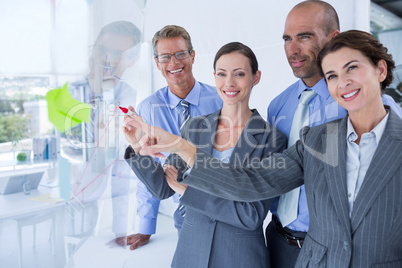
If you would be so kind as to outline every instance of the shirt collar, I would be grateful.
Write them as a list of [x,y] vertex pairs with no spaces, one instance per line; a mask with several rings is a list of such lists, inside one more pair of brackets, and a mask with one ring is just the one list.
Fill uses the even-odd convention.
[[[379,140],[380,141],[385,130],[386,124],[389,116],[389,112],[387,109],[387,113],[386,115],[374,129],[369,132],[372,134],[373,134],[376,140],[377,145],[379,144]],[[348,141],[353,142],[357,139],[358,136],[357,135],[354,129],[349,117],[348,116],[347,125],[347,134],[346,136]]]
[[[197,106],[199,105],[201,90],[201,88],[200,83],[195,80],[195,83],[192,89],[186,97],[185,100],[191,104]],[[173,109],[179,104],[182,99],[181,99],[170,91],[170,89],[168,89],[168,94],[169,102],[171,109]]]
[[299,79],[299,81],[297,91],[299,98],[303,91],[307,89],[311,89],[312,90],[325,99],[329,96],[329,93],[327,85],[324,78],[323,78],[317,82],[313,87],[310,87],[306,86],[302,79]]

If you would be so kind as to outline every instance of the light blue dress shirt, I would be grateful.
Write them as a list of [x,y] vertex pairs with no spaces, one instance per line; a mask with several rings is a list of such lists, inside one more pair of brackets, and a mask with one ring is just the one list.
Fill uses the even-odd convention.
[[[176,135],[180,135],[180,125],[182,118],[182,106],[178,103],[182,100],[172,93],[167,86],[159,90],[141,102],[137,108],[139,115],[143,117],[149,124],[160,127],[165,130]],[[200,82],[196,81],[193,88],[184,100],[190,102],[189,111],[191,117],[209,114],[216,111],[222,107],[222,101],[217,92],[216,88]],[[144,234],[154,234],[156,230],[156,222],[160,201],[154,197],[149,192],[146,187],[142,182],[138,181],[137,186],[137,194],[139,221],[139,233]],[[176,203],[178,201],[178,196],[176,193],[173,197]]]
[[[113,224],[112,229],[115,234],[127,233],[128,213],[128,202],[131,170],[124,159],[124,154],[126,146],[125,139],[123,134],[114,136],[111,136],[118,131],[118,126],[123,126],[123,115],[118,113],[118,119],[117,130],[114,123],[108,122],[107,127],[108,141],[109,147],[105,156],[106,159],[104,163],[98,164],[94,153],[99,148],[89,148],[88,153],[90,159],[86,159],[84,154],[72,155],[70,153],[69,157],[79,157],[78,160],[83,161],[89,161],[88,169],[85,169],[85,176],[79,175],[83,179],[81,189],[87,189],[84,193],[85,199],[90,200],[95,200],[100,198],[104,191],[108,181],[110,178],[113,207]],[[104,107],[105,118],[111,121],[115,112],[109,109],[111,104],[127,107],[136,102],[136,90],[126,83],[121,80],[113,89],[102,91],[102,107]],[[73,98],[87,103],[91,103],[91,91],[87,78],[68,84],[68,88]],[[94,180],[95,175],[89,172],[95,167],[99,167],[101,171],[96,171],[100,174],[108,174],[104,177],[96,177],[96,180],[102,182],[97,184],[96,191],[91,187],[85,187]],[[74,128],[80,130],[78,135],[72,138],[82,141],[82,126],[79,125]],[[84,224],[88,220],[84,217]],[[88,205],[88,210],[92,209]],[[111,170],[108,168],[111,164]]]
[[358,137],[350,120],[348,117],[347,132],[347,142],[346,165],[347,184],[347,188],[349,207],[349,216],[351,217],[354,202],[357,196],[363,182],[372,159],[384,132],[389,115],[388,113],[373,130],[362,135],[359,144],[354,143]]
[[[274,99],[270,104],[267,110],[268,122],[287,136],[288,139],[291,128],[293,117],[298,105],[300,95],[304,90],[308,88],[300,78],[299,80],[290,86]],[[344,117],[348,112],[337,103],[329,93],[325,80],[322,78],[317,84],[310,88],[318,94],[309,102],[309,126],[312,127]],[[297,219],[285,227],[287,227],[295,231],[307,232],[309,225],[309,215],[304,185],[302,185],[300,195],[298,209],[298,215]],[[402,119],[402,112],[400,108],[391,97],[383,94],[382,99],[384,104],[389,105]],[[277,206],[279,198],[275,198],[271,207],[271,212],[277,216]]]
[[[304,90],[308,88],[300,78],[298,81],[290,86],[273,100],[270,104],[267,112],[268,118],[268,122],[283,133],[288,137],[291,129],[293,117],[298,105],[300,95]],[[310,127],[322,124],[339,118],[343,118],[347,114],[346,110],[339,106],[329,93],[324,79],[322,79],[310,89],[314,91],[318,94],[309,102],[309,125]],[[298,209],[298,218],[287,226],[287,227],[293,230],[306,232],[308,231],[309,221],[309,216],[304,184],[300,193]],[[277,206],[279,198],[275,198],[271,207],[271,212],[277,216]]]
[[234,149],[234,147],[233,147],[223,151],[222,152],[215,149],[213,149],[212,156],[217,159],[224,163],[229,163],[230,158]]

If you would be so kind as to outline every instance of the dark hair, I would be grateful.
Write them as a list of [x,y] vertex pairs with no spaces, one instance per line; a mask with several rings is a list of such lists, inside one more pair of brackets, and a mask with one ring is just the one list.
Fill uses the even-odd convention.
[[189,34],[183,27],[175,25],[166,25],[160,30],[155,33],[152,42],[154,54],[155,58],[158,54],[157,49],[157,42],[161,39],[180,37],[181,37],[185,40],[188,50],[193,50],[193,47],[191,42],[191,38]]
[[323,14],[324,16],[321,27],[326,35],[327,36],[332,32],[335,30],[339,30],[340,28],[339,18],[336,11],[333,6],[328,3],[324,1],[316,0],[306,0],[308,1],[301,2],[295,6],[294,7],[293,9],[305,7],[310,7],[314,5],[316,5],[320,6],[323,10]]
[[133,40],[133,45],[135,45],[141,42],[141,32],[133,23],[126,21],[116,21],[111,23],[104,26],[101,30],[95,42],[95,44],[97,44],[99,39],[104,35],[107,34],[114,34],[128,36],[132,38]]
[[393,79],[393,70],[395,67],[395,63],[392,58],[392,55],[387,53],[388,49],[379,42],[376,37],[369,33],[357,30],[350,30],[339,34],[331,39],[328,43],[324,45],[318,56],[317,63],[322,76],[323,74],[322,66],[322,61],[325,56],[342,48],[346,47],[360,51],[366,57],[375,65],[381,60],[385,61],[387,65],[387,75],[385,79],[381,84],[381,89],[383,90],[391,84]]
[[215,56],[215,58],[213,64],[213,68],[215,72],[216,67],[216,63],[221,56],[235,52],[237,52],[243,55],[249,59],[250,64],[252,71],[253,75],[254,73],[255,75],[258,70],[258,62],[256,57],[253,51],[247,46],[239,42],[233,42],[226,44],[219,49]]

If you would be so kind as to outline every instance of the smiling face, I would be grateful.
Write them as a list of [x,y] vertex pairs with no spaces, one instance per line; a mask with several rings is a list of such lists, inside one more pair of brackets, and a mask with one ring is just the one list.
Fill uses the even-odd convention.
[[[171,58],[170,62],[164,63],[159,63],[155,57],[154,59],[156,63],[157,67],[165,78],[168,84],[171,91],[176,95],[184,99],[191,90],[195,82],[192,72],[192,66],[194,62],[195,54],[193,50],[189,57],[181,60],[177,60],[175,56],[171,55]],[[175,37],[173,38],[165,38],[158,41],[156,46],[158,55],[166,54],[172,54],[176,53],[180,51],[184,51],[188,50],[185,39],[182,37]]]
[[250,99],[251,89],[260,81],[261,72],[259,71],[254,75],[251,68],[249,59],[241,53],[235,52],[223,55],[217,60],[214,74],[216,87],[220,96],[224,103],[224,106],[229,105],[244,105],[244,107],[248,107],[249,97]]
[[328,54],[322,59],[322,68],[328,87],[330,93],[341,106],[348,110],[349,115],[358,114],[364,114],[368,115],[376,113],[377,109],[383,109],[381,98],[381,88],[380,83],[386,78],[387,72],[387,66],[384,60],[381,60],[375,65],[364,55],[360,51],[346,47],[344,47],[336,51]]
[[326,36],[322,27],[323,27],[324,19],[323,9],[316,5],[310,5],[312,6],[295,8],[289,13],[285,24],[285,28],[283,36],[285,52],[290,66],[295,76],[302,79],[307,86],[312,87],[322,78],[317,67],[317,56],[324,44],[330,39],[330,35]]

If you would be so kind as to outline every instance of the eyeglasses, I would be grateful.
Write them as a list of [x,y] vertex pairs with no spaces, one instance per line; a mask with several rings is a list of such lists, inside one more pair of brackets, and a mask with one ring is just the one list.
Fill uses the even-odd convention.
[[94,45],[90,47],[90,51],[94,54],[96,55],[100,55],[102,56],[108,53],[110,53],[110,56],[114,58],[120,58],[124,55],[124,51],[119,50],[115,49],[109,49],[100,45]]
[[109,53],[110,57],[117,60],[124,59],[130,59],[140,54],[141,47],[141,43],[136,45],[124,51],[116,49],[110,49],[106,47],[99,45],[94,45],[90,46],[90,54],[92,54],[96,56],[103,56]]
[[173,54],[177,60],[181,60],[185,59],[189,57],[192,50],[182,50],[184,51],[179,51],[175,53],[171,54],[165,54],[157,55],[156,57],[159,63],[167,63],[171,61],[171,58]]

